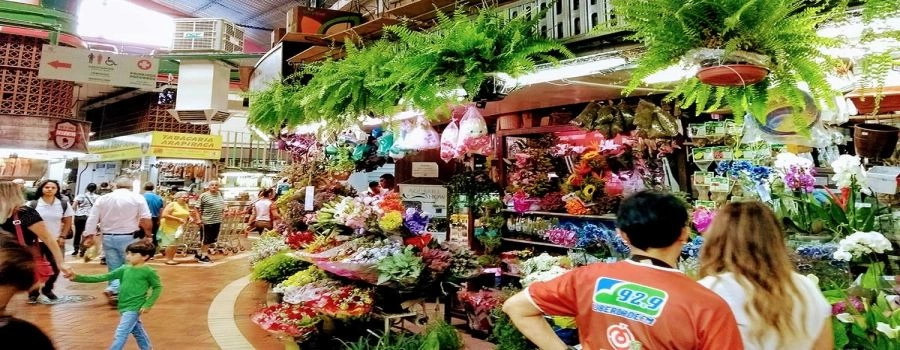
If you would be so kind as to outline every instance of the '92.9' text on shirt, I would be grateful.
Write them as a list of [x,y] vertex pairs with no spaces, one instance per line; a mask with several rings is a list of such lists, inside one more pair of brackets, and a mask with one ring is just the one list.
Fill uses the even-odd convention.
[[728,305],[721,297],[687,277],[677,270],[634,262],[629,260],[610,264],[596,263],[575,269],[550,281],[534,283],[528,286],[527,291],[534,305],[546,315],[575,317],[582,348],[588,350],[627,350],[638,341],[644,349],[679,349],[743,350],[742,339],[734,317]]

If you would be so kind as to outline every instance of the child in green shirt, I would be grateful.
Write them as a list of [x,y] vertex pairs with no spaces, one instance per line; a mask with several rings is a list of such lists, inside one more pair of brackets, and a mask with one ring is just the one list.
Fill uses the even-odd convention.
[[[90,283],[103,282],[116,279],[120,280],[118,307],[121,317],[120,322],[115,332],[115,337],[110,349],[118,350],[123,348],[129,334],[133,334],[141,350],[148,350],[152,348],[149,337],[142,324],[139,316],[143,313],[148,312],[159,297],[162,289],[160,279],[156,271],[144,263],[155,254],[155,247],[150,243],[142,240],[129,244],[126,249],[126,260],[127,264],[106,274],[98,275],[75,275],[70,279],[75,282]],[[149,290],[152,290],[149,296],[147,295]]]

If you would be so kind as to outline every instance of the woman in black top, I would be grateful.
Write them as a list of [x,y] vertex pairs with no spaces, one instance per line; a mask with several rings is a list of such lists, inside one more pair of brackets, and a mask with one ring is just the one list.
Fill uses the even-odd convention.
[[[26,201],[17,186],[14,182],[5,181],[0,183],[0,227],[4,230],[6,235],[17,241],[16,227],[15,220],[19,219],[19,225],[22,231],[26,245],[33,245],[36,239],[46,242],[54,242],[54,238],[44,225],[40,216],[36,210],[22,204]],[[47,247],[54,259],[58,268],[66,276],[72,273],[71,268],[65,263],[64,256],[57,244],[49,244]],[[37,296],[29,297],[29,303],[37,303]],[[38,290],[37,286],[31,290]]]
[[30,289],[34,283],[34,261],[30,251],[18,243],[9,232],[0,232],[0,337],[6,346],[16,349],[53,350],[54,345],[47,335],[36,326],[26,321],[11,316],[6,313],[6,307],[10,299],[16,294]]

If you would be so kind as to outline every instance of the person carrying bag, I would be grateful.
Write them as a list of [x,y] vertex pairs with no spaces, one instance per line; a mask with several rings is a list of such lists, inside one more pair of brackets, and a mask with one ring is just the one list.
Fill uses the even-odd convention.
[[41,251],[40,244],[36,239],[30,246],[26,243],[21,225],[21,222],[18,217],[18,212],[14,212],[12,217],[17,237],[19,243],[28,248],[32,255],[35,263],[34,274],[36,283],[41,285],[54,275],[54,271],[49,261],[45,259]]

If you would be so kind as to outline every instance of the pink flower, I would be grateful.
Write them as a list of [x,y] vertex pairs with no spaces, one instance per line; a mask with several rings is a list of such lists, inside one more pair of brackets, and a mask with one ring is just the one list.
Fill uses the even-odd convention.
[[711,211],[705,208],[700,208],[695,210],[693,214],[692,222],[697,231],[701,233],[705,232],[707,230],[715,216],[715,211]]

